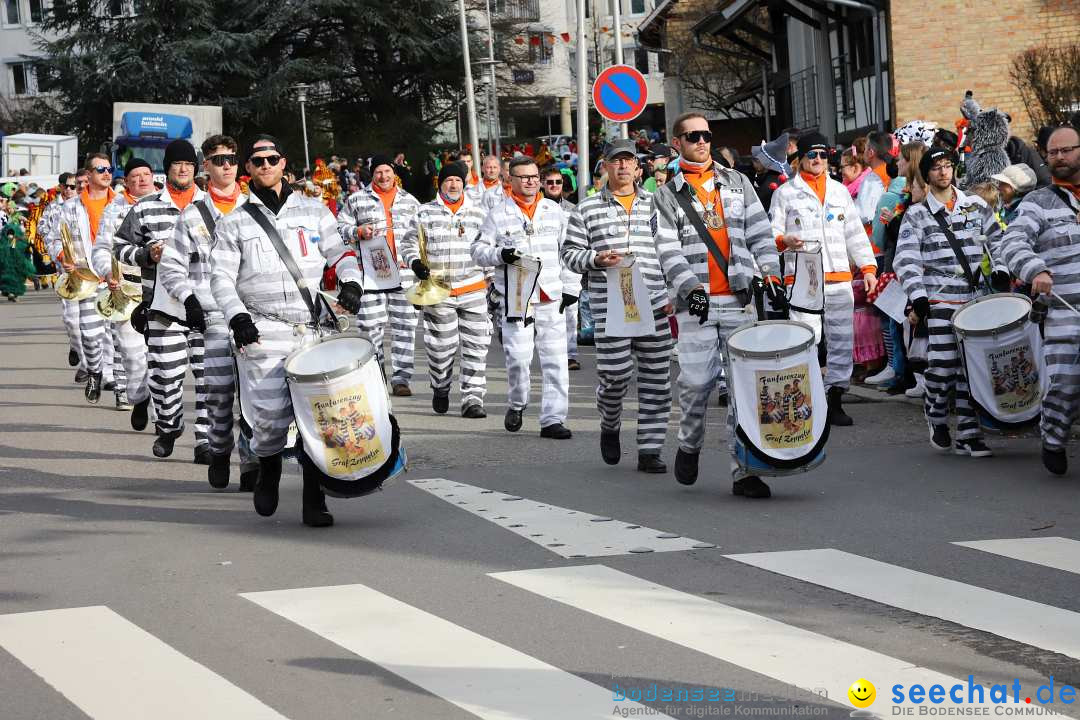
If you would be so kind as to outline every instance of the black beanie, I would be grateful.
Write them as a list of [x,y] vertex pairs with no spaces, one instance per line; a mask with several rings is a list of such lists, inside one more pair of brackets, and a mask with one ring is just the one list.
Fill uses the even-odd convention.
[[438,176],[438,182],[440,189],[445,179],[449,177],[456,177],[460,178],[463,184],[467,182],[467,178],[468,170],[464,163],[457,161],[444,164],[441,169]]
[[172,163],[180,161],[189,162],[193,164],[197,163],[197,157],[195,149],[189,141],[178,139],[171,142],[165,149],[163,165],[167,172]]
[[388,165],[393,170],[394,166],[393,162],[387,155],[377,154],[372,157],[370,168],[371,172],[374,172],[379,165]]
[[812,150],[822,150],[829,151],[829,146],[828,141],[825,136],[818,132],[810,132],[799,136],[797,143],[798,153],[799,157],[804,157],[806,153]]
[[928,180],[928,175],[932,167],[938,160],[945,159],[949,160],[955,166],[957,162],[957,157],[954,151],[946,148],[934,147],[929,150],[925,153],[920,161],[919,169],[924,180]]
[[153,172],[152,166],[145,160],[141,158],[133,157],[127,163],[124,167],[124,172],[125,176],[130,175],[133,170],[138,168],[145,167]]

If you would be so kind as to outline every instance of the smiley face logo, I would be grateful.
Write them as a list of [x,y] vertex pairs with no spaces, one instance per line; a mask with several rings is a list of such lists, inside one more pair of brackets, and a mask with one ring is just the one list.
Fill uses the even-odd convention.
[[874,685],[865,679],[860,678],[849,687],[848,692],[849,701],[857,708],[867,708],[876,700],[876,690]]

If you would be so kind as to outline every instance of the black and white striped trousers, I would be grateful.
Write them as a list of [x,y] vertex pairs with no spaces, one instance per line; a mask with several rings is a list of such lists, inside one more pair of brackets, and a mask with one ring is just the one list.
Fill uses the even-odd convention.
[[427,353],[431,386],[434,391],[450,393],[454,361],[460,348],[461,359],[460,378],[461,410],[473,405],[483,406],[486,392],[486,360],[491,337],[491,327],[487,312],[487,303],[484,291],[480,290],[450,297],[435,305],[424,307],[423,311],[425,348]]
[[1044,353],[1047,372],[1048,390],[1043,400],[1040,424],[1043,445],[1050,450],[1064,450],[1069,440],[1071,426],[1076,420],[1080,406],[1080,318],[1066,308],[1050,308],[1043,326],[1044,336]]
[[[95,295],[78,302],[78,323],[84,368],[90,373],[104,373],[105,345],[112,343],[106,332],[104,319],[97,313],[95,305]],[[107,375],[112,375],[112,368],[110,367]],[[109,359],[111,361],[111,353]]]
[[603,322],[598,324],[595,337],[596,359],[599,383],[596,392],[597,405],[601,418],[601,430],[618,432],[621,427],[622,404],[630,383],[635,363],[637,368],[638,402],[637,441],[639,454],[659,455],[663,447],[672,403],[671,364],[673,343],[667,315],[659,311],[654,311],[656,325],[655,334],[630,338],[609,338],[602,331]]
[[196,446],[208,444],[209,417],[206,406],[206,389],[204,375],[204,340],[201,333],[193,332],[176,322],[154,318],[149,321],[148,355],[149,387],[157,417],[155,425],[158,436],[182,434],[184,428],[183,407],[183,382],[189,363],[195,382],[196,406],[195,431]]
[[405,299],[404,289],[386,292],[368,291],[363,295],[357,316],[360,329],[374,345],[381,366],[384,358],[383,346],[385,329],[389,323],[391,332],[391,383],[408,385],[414,372],[415,337],[419,316],[418,310]]
[[[234,445],[234,405],[236,382],[236,371],[229,329],[220,313],[210,313],[207,317],[208,326],[203,338],[205,347],[204,364],[205,400],[209,423],[208,439],[211,451],[215,455],[231,455]],[[240,453],[242,464],[249,460],[250,453],[246,445],[242,445]]]
[[128,402],[137,403],[144,401],[149,396],[146,339],[131,326],[130,322],[111,323],[111,332],[114,349],[114,376],[117,392],[126,392]]
[[952,326],[952,317],[958,305],[932,304],[927,322],[929,338],[927,361],[928,365],[925,375],[924,413],[929,423],[936,426],[948,424],[950,401],[950,395],[954,396],[954,405],[957,418],[957,438],[964,440],[982,437],[982,432],[970,399],[969,386],[961,364],[957,345]]

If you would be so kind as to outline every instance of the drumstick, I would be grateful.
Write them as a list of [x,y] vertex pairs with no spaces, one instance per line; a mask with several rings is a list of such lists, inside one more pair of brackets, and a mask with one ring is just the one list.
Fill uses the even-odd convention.
[[1066,301],[1055,291],[1051,290],[1050,294],[1064,305],[1076,315],[1080,316],[1080,312],[1074,307]]

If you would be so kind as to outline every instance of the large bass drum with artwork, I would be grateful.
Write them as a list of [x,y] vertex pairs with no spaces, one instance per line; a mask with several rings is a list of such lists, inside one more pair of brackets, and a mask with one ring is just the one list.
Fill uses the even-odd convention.
[[767,320],[747,324],[732,332],[726,343],[727,382],[735,421],[736,460],[743,470],[753,475],[770,476],[788,475],[807,471],[821,464],[825,458],[824,448],[829,434],[826,394],[819,364],[813,328],[803,323],[784,320]]
[[982,424],[988,428],[1002,431],[1030,426],[1038,421],[1041,411],[1041,403],[1047,389],[1045,362],[1039,328],[1030,321],[1031,299],[1019,294],[1001,293],[977,298],[960,307],[953,315],[952,323],[969,388],[970,397]]

